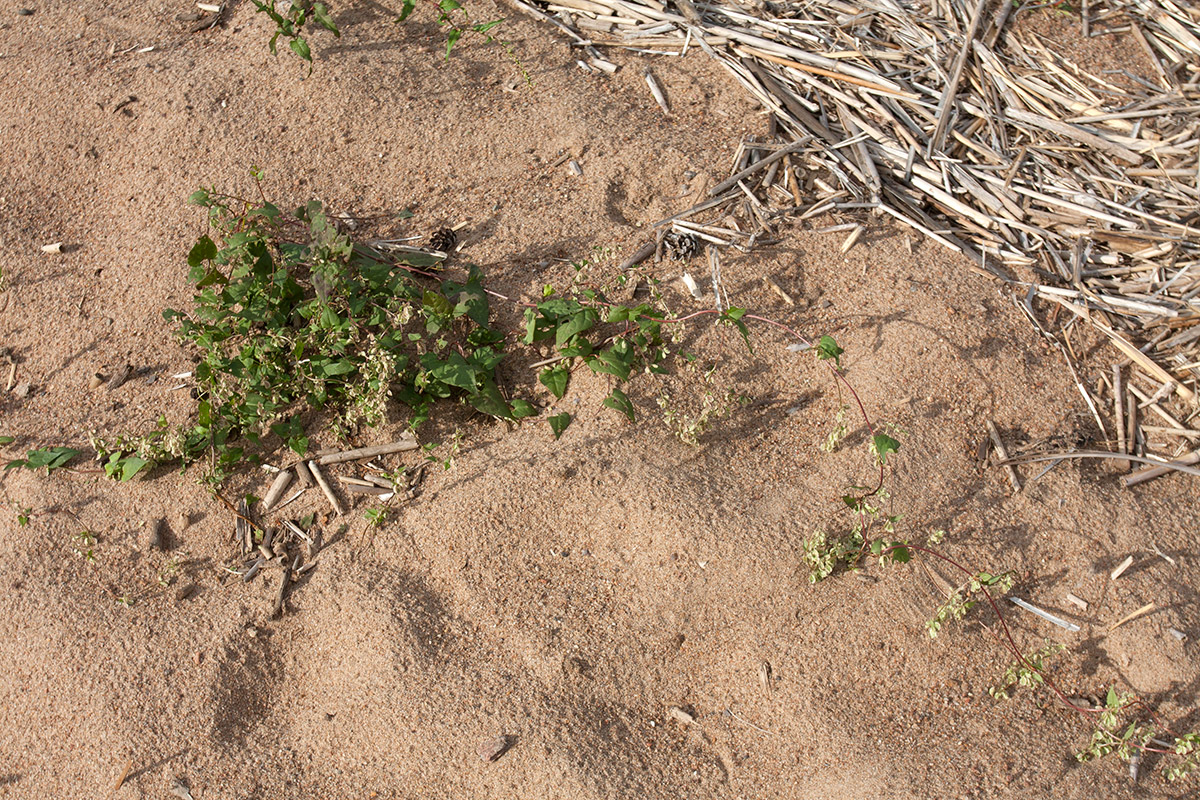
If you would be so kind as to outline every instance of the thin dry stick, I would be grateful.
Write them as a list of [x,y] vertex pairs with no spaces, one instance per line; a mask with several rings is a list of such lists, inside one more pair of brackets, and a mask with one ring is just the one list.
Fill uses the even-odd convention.
[[[1120,365],[1113,365],[1113,386],[1115,425],[1118,436],[1118,450],[1122,453],[1128,452],[1124,415],[1126,399],[1123,389],[1122,373]],[[1129,462],[1122,462],[1118,460],[1114,463],[1118,470],[1127,471],[1130,467]]]
[[[413,439],[405,439],[393,443],[368,447],[328,454],[320,457],[316,462],[322,465],[328,465],[369,458],[377,456],[414,450],[421,446]],[[313,470],[315,478],[317,470]]]
[[936,115],[938,121],[930,140],[930,153],[944,149],[946,129],[951,116],[950,110],[954,103],[967,61],[969,55],[972,50],[972,43],[976,36],[983,12],[988,0],[978,0],[971,16],[967,33]]
[[1111,626],[1108,630],[1110,633],[1125,624],[1131,621],[1154,611],[1158,609],[1157,603],[1150,602],[1123,617]]
[[1200,470],[1187,465],[1178,460],[1169,462],[1158,459],[1130,454],[1124,454],[1102,451],[1070,451],[1057,453],[1015,456],[1001,463],[1006,464],[1015,464],[1039,462],[1071,458],[1080,458],[1125,459],[1136,462],[1165,468],[1193,475],[1200,476]]
[[345,513],[344,509],[320,470],[314,460],[307,463],[319,487],[333,508],[336,514],[340,516]]
[[708,193],[711,197],[715,197],[736,186],[746,178],[790,154],[798,152],[807,146],[812,140],[813,136],[806,136],[753,163],[749,166],[710,188]]
[[1007,473],[1011,484],[1015,492],[1020,492],[1022,488],[1019,475],[1015,469],[1015,467],[1008,463],[1008,454],[999,432],[993,421],[988,420],[987,423],[988,432],[994,447],[1002,462],[1005,463]]
[[[282,566],[280,582],[271,615],[272,619],[280,618],[283,612],[285,594],[288,588],[290,582],[293,567],[289,567],[286,562]],[[297,562],[294,566],[298,566]]]
[[1164,475],[1181,467],[1186,467],[1200,463],[1200,449],[1189,454],[1168,464],[1149,467],[1138,470],[1124,477],[1123,482],[1127,488]]

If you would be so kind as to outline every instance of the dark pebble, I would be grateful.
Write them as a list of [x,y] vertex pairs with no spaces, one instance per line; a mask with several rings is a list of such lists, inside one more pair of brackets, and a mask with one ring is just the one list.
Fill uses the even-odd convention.
[[21,16],[31,16],[35,13],[33,9],[23,8],[17,9],[17,14]]

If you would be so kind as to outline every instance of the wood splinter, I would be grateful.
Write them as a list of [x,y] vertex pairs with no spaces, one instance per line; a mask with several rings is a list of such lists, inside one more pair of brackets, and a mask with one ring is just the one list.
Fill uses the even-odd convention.
[[[1009,457],[998,430],[993,421],[988,420],[987,425],[990,437],[997,454],[1002,462],[1006,462]],[[1022,488],[1019,475],[1014,466],[1010,464],[1005,465],[1011,483],[1015,492],[1020,492]]]

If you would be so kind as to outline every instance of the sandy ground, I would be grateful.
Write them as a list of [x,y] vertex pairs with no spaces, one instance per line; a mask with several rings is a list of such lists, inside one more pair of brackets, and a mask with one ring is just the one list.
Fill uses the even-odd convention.
[[[838,529],[841,488],[864,479],[862,431],[832,456],[818,451],[839,401],[825,371],[765,330],[751,356],[731,329],[690,326],[687,346],[716,370],[713,385],[749,398],[693,447],[674,439],[654,405],[662,384],[633,382],[638,424],[601,407],[605,381],[580,375],[558,404],[535,382],[528,352],[504,369],[506,386],[578,418],[558,443],[541,422],[510,428],[449,408],[420,435],[431,442],[465,434],[452,468],[430,470],[421,496],[377,530],[366,525],[362,499],[342,521],[311,491],[288,512],[317,512],[331,539],[311,577],[290,593],[282,619],[269,619],[278,577],[228,582],[233,516],[190,475],[166,471],[119,486],[88,473],[5,473],[0,484],[0,797],[165,798],[178,778],[197,799],[273,797],[806,798],[1191,797],[1196,787],[1166,785],[1148,758],[1136,786],[1121,762],[1075,763],[1090,727],[1039,690],[999,704],[986,694],[1008,661],[986,612],[930,641],[923,629],[940,596],[919,565],[869,570],[809,586],[800,545],[815,528]],[[264,170],[264,190],[287,205],[318,197],[336,211],[369,215],[412,209],[409,221],[385,216],[363,234],[419,234],[464,221],[464,251],[499,289],[521,295],[571,275],[562,258],[591,258],[597,275],[609,275],[655,220],[689,205],[697,174],[722,177],[741,136],[766,133],[766,119],[703,53],[652,63],[676,113],[665,118],[644,88],[638,56],[614,54],[622,69],[611,78],[583,75],[565,44],[519,16],[502,27],[534,81],[525,85],[500,48],[463,44],[447,64],[430,13],[393,28],[395,9],[364,1],[336,11],[343,38],[315,35],[316,71],[267,53],[268,23],[237,2],[227,25],[191,34],[186,3],[77,4],[44,1],[23,17],[11,3],[0,10],[0,263],[9,286],[0,298],[0,343],[17,355],[16,389],[0,396],[0,433],[17,437],[6,457],[46,444],[86,445],[87,431],[136,431],[163,413],[183,419],[190,401],[168,377],[192,364],[159,313],[189,300],[184,255],[205,221],[184,199],[199,185],[251,192],[250,166]],[[1110,466],[1064,463],[1014,496],[1002,470],[982,468],[974,455],[990,418],[1013,443],[1094,440],[1095,426],[1056,353],[1045,348],[1005,295],[934,244],[875,220],[862,244],[842,256],[840,235],[793,226],[780,245],[726,261],[723,274],[734,302],[816,334],[833,331],[845,348],[849,376],[875,415],[907,431],[889,483],[909,536],[946,529],[945,552],[981,568],[1017,571],[1019,595],[1081,625],[1073,635],[1006,606],[1017,640],[1029,650],[1050,638],[1068,645],[1052,671],[1066,691],[1091,698],[1113,685],[1137,691],[1184,731],[1197,727],[1198,566],[1193,554],[1200,499],[1194,480],[1179,475],[1124,491]],[[673,263],[655,268],[676,308],[691,308]],[[267,477],[248,471],[229,482],[226,496],[265,491]],[[88,386],[128,362],[139,371],[116,392]],[[666,381],[681,397],[704,390],[703,377],[683,369]],[[497,762],[482,763],[476,748],[500,735],[513,745]],[[1108,633],[1112,621],[1153,600],[1162,610]],[[168,552],[148,551],[149,528],[166,519]],[[94,564],[74,552],[82,529],[96,533]],[[800,301],[790,309],[761,282],[766,273]],[[1113,354],[1086,343],[1093,368],[1107,368]],[[583,166],[582,177],[552,164],[567,152]],[[1107,572],[1132,553],[1135,566],[1114,583]],[[155,580],[173,558],[181,569],[166,589]],[[1092,603],[1084,613],[1063,599],[1069,590]],[[508,14],[480,0],[479,18]],[[62,255],[41,254],[39,246],[64,241]],[[516,312],[498,308],[497,324],[512,325]],[[395,439],[396,425],[362,441]]]

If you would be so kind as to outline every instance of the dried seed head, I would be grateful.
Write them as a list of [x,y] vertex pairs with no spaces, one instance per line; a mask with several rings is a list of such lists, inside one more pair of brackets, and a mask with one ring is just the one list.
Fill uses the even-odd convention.
[[685,234],[670,232],[663,239],[670,257],[675,260],[689,260],[699,252],[700,244],[696,237],[690,234]]
[[439,251],[448,253],[452,251],[457,243],[457,234],[453,229],[447,228],[442,228],[435,232],[430,238],[429,245],[432,249]]

